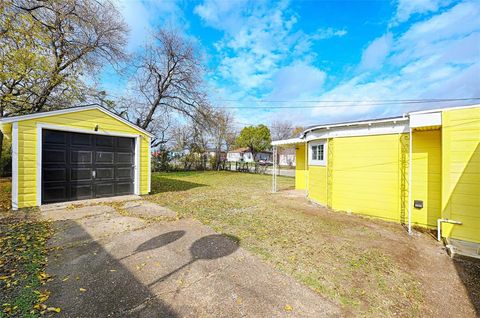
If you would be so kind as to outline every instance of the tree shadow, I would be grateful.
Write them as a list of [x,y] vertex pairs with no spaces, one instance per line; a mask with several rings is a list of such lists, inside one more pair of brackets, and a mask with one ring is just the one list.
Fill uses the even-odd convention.
[[198,260],[212,260],[227,256],[235,252],[238,248],[240,239],[232,235],[214,234],[197,239],[190,247],[191,260],[164,276],[152,282],[149,286],[152,286],[160,282],[164,281],[171,276],[192,264]]
[[152,178],[151,190],[151,194],[155,194],[167,192],[171,192],[184,191],[199,187],[204,187],[208,185],[204,184],[196,183],[193,182],[176,179],[165,177],[166,176],[153,175]]
[[[167,304],[150,291],[148,287],[138,280],[133,273],[109,253],[98,243],[78,224],[74,221],[70,220],[55,223],[61,227],[69,227],[69,234],[74,230],[90,242],[88,243],[69,245],[60,250],[61,255],[50,255],[47,272],[56,278],[52,281],[47,283],[46,287],[51,293],[46,305],[62,308],[61,316],[68,317],[129,317],[133,316],[158,317],[178,317],[177,313]],[[149,248],[154,245],[167,244],[183,233],[174,233],[163,237],[154,242],[140,246],[140,250]],[[80,243],[87,241],[82,239]]]
[[471,302],[475,309],[477,316],[480,316],[480,261],[472,261],[468,260],[454,259],[453,262],[456,270],[462,282],[466,289]]
[[176,230],[178,231],[171,231],[157,236],[139,245],[133,253],[137,253],[158,248],[162,247],[171,243],[179,239],[185,235],[185,231],[181,230]]

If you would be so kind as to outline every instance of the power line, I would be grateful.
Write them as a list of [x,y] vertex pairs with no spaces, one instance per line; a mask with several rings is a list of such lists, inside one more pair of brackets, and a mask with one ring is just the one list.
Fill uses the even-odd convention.
[[213,99],[214,101],[233,102],[263,103],[296,103],[294,102],[303,103],[364,103],[368,103],[372,102],[377,103],[389,103],[418,102],[438,102],[457,101],[476,100],[480,100],[480,97],[472,97],[470,98],[457,98],[435,99],[432,98],[428,99],[388,99],[352,100],[269,100],[261,99],[257,100],[227,99]]
[[[405,106],[415,104],[420,104],[437,103],[446,102],[467,101],[480,100],[479,96],[470,98],[445,99],[417,100],[388,100],[382,101],[378,100],[364,101],[298,101],[261,101],[264,102],[279,103],[288,102],[293,104],[298,103],[311,103],[315,102],[324,103],[340,103],[340,105],[323,104],[317,105],[300,105],[278,106],[214,106],[214,108],[221,109],[304,109],[325,108],[348,107],[360,107],[383,106],[395,105],[400,106]],[[360,104],[344,104],[346,103],[362,103]],[[255,104],[255,101],[251,102]]]

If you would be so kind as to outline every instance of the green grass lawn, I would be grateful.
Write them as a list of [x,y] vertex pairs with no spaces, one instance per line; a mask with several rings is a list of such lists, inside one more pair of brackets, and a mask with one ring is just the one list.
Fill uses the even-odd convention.
[[[329,211],[309,203],[305,198],[292,195],[270,193],[272,177],[268,176],[229,172],[186,172],[182,173],[157,173],[152,176],[152,195],[145,198],[174,209],[181,217],[192,217],[210,226],[217,231],[238,237],[242,246],[310,287],[319,293],[342,307],[346,315],[367,316],[419,316],[423,302],[423,295],[419,281],[410,275],[400,256],[392,252],[401,242],[402,229],[397,225]],[[293,189],[295,179],[278,177],[279,190]]]
[[49,298],[49,293],[42,285],[51,278],[45,273],[48,252],[47,241],[52,233],[50,223],[36,220],[36,214],[30,211],[12,212],[10,207],[11,197],[11,184],[9,179],[0,179],[0,306],[0,317],[38,317],[48,312],[58,312],[59,308],[48,308],[43,304]]

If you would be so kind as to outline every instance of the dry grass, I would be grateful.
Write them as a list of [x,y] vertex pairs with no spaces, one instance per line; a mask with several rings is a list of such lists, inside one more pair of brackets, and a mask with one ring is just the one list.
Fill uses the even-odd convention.
[[[303,198],[284,196],[270,193],[271,178],[267,176],[225,172],[200,172],[196,173],[176,173],[154,174],[152,190],[157,193],[146,198],[177,211],[181,217],[193,217],[213,227],[216,231],[239,237],[243,247],[255,253],[281,270],[293,276],[342,307],[347,315],[379,317],[384,316],[419,316],[423,298],[420,284],[388,249],[380,246],[392,243],[376,244],[384,240],[401,240],[402,229],[398,226],[337,213],[333,213],[310,204]],[[293,178],[279,178],[279,189],[293,189]],[[388,235],[377,230],[385,226]]]

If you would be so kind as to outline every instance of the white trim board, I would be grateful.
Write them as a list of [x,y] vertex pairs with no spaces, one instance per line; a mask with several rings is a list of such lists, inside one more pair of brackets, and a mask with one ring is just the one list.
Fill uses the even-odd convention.
[[[134,176],[134,195],[140,195],[140,149],[141,135],[130,134],[101,131],[94,131],[69,127],[59,126],[41,123],[37,123],[37,142],[36,149],[37,153],[36,175],[36,205],[41,207],[42,203],[41,201],[42,187],[42,141],[43,129],[91,134],[125,137],[134,138],[135,140]],[[12,180],[15,178],[12,170]],[[13,201],[13,190],[12,192],[12,203]],[[16,173],[18,179],[18,170]],[[17,125],[15,121],[13,125]],[[18,137],[13,139],[18,140]],[[12,191],[13,189],[13,182],[12,184]],[[12,148],[13,150],[13,143]]]
[[12,186],[11,190],[12,200],[12,210],[18,210],[18,125],[15,121],[12,126]]
[[148,179],[148,193],[152,192],[151,191],[151,162],[152,158],[151,147],[151,140],[152,139],[148,138]]
[[27,120],[46,117],[77,112],[85,111],[90,110],[98,110],[108,115],[141,132],[145,134],[150,137],[154,136],[150,133],[130,122],[116,114],[102,107],[98,106],[83,106],[81,107],[77,107],[69,108],[58,110],[31,114],[4,118],[0,120],[0,123],[12,123]]

